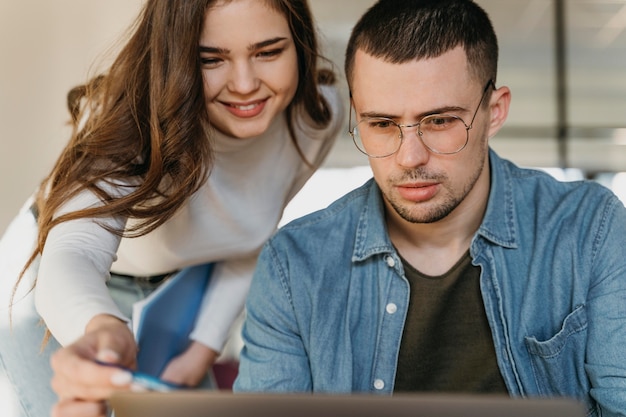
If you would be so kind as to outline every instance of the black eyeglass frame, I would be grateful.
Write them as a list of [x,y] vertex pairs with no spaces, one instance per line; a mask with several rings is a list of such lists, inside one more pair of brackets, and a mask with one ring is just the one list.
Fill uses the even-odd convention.
[[[360,121],[351,129],[352,109],[352,105],[350,102],[349,115],[349,120],[348,131],[352,138],[355,145],[359,151],[371,158],[384,158],[392,155],[398,152],[402,145],[404,140],[404,133],[402,128],[418,127],[417,133],[420,137],[420,141],[423,134],[420,128],[421,123],[426,119],[441,116],[452,117],[461,121],[465,127],[466,131],[466,139],[464,144],[457,150],[450,152],[441,152],[433,149],[422,141],[425,147],[432,153],[443,155],[452,155],[461,152],[467,145],[469,141],[469,131],[473,126],[474,121],[488,91],[491,85],[495,91],[496,87],[494,82],[491,78],[486,84],[483,90],[480,101],[468,126],[461,117],[449,114],[434,114],[426,116],[416,123],[412,124],[400,124],[389,118],[383,117],[369,118],[365,118]],[[400,131],[400,141],[397,148],[392,152],[385,155],[377,156],[370,155],[357,144],[354,131],[359,123],[365,120],[371,120],[369,119],[383,120],[387,121],[397,126]],[[351,92],[349,97],[352,97]]]

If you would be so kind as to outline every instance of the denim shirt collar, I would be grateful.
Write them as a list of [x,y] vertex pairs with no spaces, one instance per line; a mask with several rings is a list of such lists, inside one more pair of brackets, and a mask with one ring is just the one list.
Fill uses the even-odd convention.
[[395,251],[389,237],[385,220],[385,214],[382,194],[374,179],[370,179],[362,188],[366,193],[366,204],[363,204],[356,229],[355,244],[352,256],[352,261],[355,262],[361,261],[373,255],[381,253],[390,253]]
[[[491,184],[488,203],[485,216],[477,234],[497,245],[509,248],[517,248],[518,227],[516,220],[511,173],[508,165],[490,148],[489,156],[491,171]],[[370,179],[363,187],[366,192],[367,203],[363,205],[356,230],[355,245],[352,257],[353,262],[361,261],[375,254],[396,252],[389,238],[385,218],[384,206],[381,192],[374,179]]]
[[488,240],[494,244],[509,248],[518,248],[518,236],[519,236],[514,195],[513,194],[513,179],[509,163],[503,160],[490,148],[489,154],[490,168],[490,179],[491,183],[489,197],[486,212],[477,234]]

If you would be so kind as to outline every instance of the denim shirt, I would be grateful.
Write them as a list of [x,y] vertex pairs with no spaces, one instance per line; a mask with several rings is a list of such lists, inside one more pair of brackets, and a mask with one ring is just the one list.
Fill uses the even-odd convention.
[[[499,368],[512,397],[561,396],[577,398],[587,405],[589,416],[625,416],[626,412],[626,208],[611,191],[593,182],[559,182],[542,172],[520,168],[490,152],[491,188],[485,216],[469,247],[473,264],[481,268],[481,292],[494,343]],[[387,234],[380,190],[372,179],[323,210],[291,222],[269,240],[262,251],[247,302],[247,316],[243,331],[244,346],[235,391],[354,393],[358,392],[392,394],[398,355],[409,299],[409,286],[399,257]]]

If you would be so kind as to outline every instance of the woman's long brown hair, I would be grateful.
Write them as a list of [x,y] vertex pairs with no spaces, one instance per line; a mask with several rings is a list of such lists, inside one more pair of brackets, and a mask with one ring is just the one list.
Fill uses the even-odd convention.
[[[108,230],[120,236],[134,237],[146,234],[163,224],[201,187],[212,167],[211,127],[206,109],[198,44],[207,10],[216,3],[229,0],[148,0],[134,24],[129,39],[107,72],[68,92],[68,105],[71,115],[72,135],[50,173],[43,181],[36,198],[39,232],[35,250],[23,270],[14,289],[13,295],[25,272],[42,251],[50,230],[59,223],[82,218],[107,218],[121,216],[134,220],[123,230]],[[300,82],[293,100],[287,108],[287,124],[293,141],[304,162],[308,164],[297,144],[294,132],[294,110],[301,105],[313,122],[321,127],[326,126],[333,117],[328,104],[320,94],[319,83],[332,84],[335,79],[332,70],[318,70],[319,53],[314,22],[306,0],[266,0],[269,6],[285,15],[296,43]],[[87,189],[102,200],[102,205],[58,215],[59,209],[68,201]],[[120,187],[129,187],[119,195],[109,192]]]

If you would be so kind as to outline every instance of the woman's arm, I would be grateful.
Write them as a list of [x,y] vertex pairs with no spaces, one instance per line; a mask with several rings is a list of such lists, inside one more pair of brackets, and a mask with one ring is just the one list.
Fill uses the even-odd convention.
[[[111,264],[115,260],[120,238],[103,227],[98,221],[114,228],[124,228],[125,218],[99,220],[89,219],[73,220],[59,224],[52,229],[47,238],[41,258],[35,293],[35,302],[37,310],[56,339],[63,345],[72,343],[84,334],[89,321],[97,315],[104,314],[116,317],[123,321],[127,321],[109,294],[106,284]],[[65,212],[99,203],[95,196],[89,193],[83,193],[63,207]]]
[[217,352],[221,352],[229,336],[233,324],[242,312],[256,262],[256,254],[245,258],[220,262],[215,265],[203,302],[199,317],[191,336],[194,341],[201,343]]

